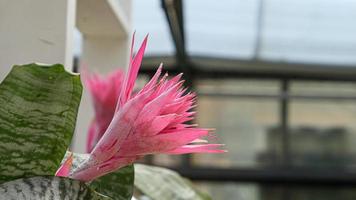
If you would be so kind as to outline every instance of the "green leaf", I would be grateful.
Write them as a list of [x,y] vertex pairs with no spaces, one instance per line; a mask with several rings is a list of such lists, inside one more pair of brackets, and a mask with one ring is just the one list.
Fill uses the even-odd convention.
[[14,199],[18,200],[22,199],[25,200],[29,199],[44,200],[58,200],[62,199],[79,200],[111,200],[111,198],[107,197],[96,192],[90,188],[83,182],[71,179],[59,177],[47,176],[38,176],[36,177],[26,178],[10,181],[0,185],[0,199]]
[[115,200],[131,200],[133,194],[134,180],[134,169],[133,165],[132,165],[119,169],[118,171],[110,173],[95,180],[91,182],[90,187],[100,193],[110,197]]
[[141,191],[141,192],[149,197],[153,200],[207,200],[212,198],[195,189],[190,181],[182,177],[177,173],[171,170],[159,167],[155,167],[141,164],[135,164],[135,187]]
[[82,87],[79,76],[66,72],[63,66],[59,64],[49,66],[34,64],[19,66],[14,66],[12,70],[0,85],[0,183],[20,178],[29,177],[40,175],[54,175],[70,143],[74,131],[78,108],[81,97]]

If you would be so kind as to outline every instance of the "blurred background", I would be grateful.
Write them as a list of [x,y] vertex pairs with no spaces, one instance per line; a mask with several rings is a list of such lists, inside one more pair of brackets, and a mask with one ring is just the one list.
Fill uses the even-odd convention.
[[[201,154],[178,156],[161,155],[146,157],[142,162],[170,168],[193,180],[202,190],[212,195],[213,199],[264,200],[356,200],[356,0],[230,0],[213,1],[205,0],[94,0],[18,1],[0,0],[0,49],[0,78],[4,77],[12,65],[37,61],[47,63],[62,63],[70,70],[78,71],[81,66],[88,66],[91,70],[103,73],[127,66],[132,33],[136,30],[136,45],[149,33],[149,43],[140,73],[138,87],[142,86],[154,73],[161,61],[171,76],[184,71],[185,85],[198,94],[196,121],[191,123],[198,123],[201,127],[216,128],[216,137],[208,138],[212,142],[224,143],[229,152],[217,155]],[[84,151],[87,126],[94,114],[89,96],[85,90],[78,118],[77,134],[72,148],[78,152]]]
[[229,152],[225,154],[213,155],[199,154],[184,156],[153,156],[145,162],[173,168],[192,179],[204,190],[212,195],[214,199],[263,200],[325,200],[356,199],[356,67],[356,2],[351,0],[226,0],[222,1],[186,0],[134,0],[133,5],[133,27],[140,39],[148,32],[150,35],[149,45],[141,73],[141,78],[146,79],[151,76],[160,62],[164,63],[168,71],[172,74],[183,71],[187,86],[198,93],[198,102],[196,123],[203,127],[216,128],[217,141],[225,144]]

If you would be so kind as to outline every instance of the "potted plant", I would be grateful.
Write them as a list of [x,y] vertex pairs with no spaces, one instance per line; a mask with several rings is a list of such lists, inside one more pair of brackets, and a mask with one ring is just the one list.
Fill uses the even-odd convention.
[[32,64],[14,66],[12,70],[0,85],[0,199],[131,199],[135,186],[140,192],[153,199],[210,199],[192,187],[192,184],[171,170],[139,164],[132,164],[137,160],[148,154],[222,153],[226,151],[220,149],[221,144],[209,144],[201,138],[210,134],[209,129],[200,128],[185,123],[193,118],[194,112],[190,111],[194,104],[195,94],[185,92],[180,74],[170,79],[167,75],[161,76],[162,64],[150,81],[139,91],[133,93],[133,88],[144,53],[147,41],[147,36],[134,57],[131,49],[130,64],[127,74],[117,71],[105,78],[84,71],[82,75],[83,81],[92,95],[95,111],[95,116],[89,128],[87,146],[88,154],[79,154],[68,150],[75,129],[75,125],[82,89],[80,75],[67,72],[61,64],[52,65]]

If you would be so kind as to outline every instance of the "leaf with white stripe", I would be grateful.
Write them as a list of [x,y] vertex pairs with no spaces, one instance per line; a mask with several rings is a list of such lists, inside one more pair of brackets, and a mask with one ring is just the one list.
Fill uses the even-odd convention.
[[59,64],[50,66],[35,64],[27,64],[29,65],[14,66],[11,71],[0,85],[0,183],[13,180],[20,178],[42,175],[54,175],[70,143],[74,131],[78,108],[81,97],[82,87],[79,76],[66,72],[63,66]]
[[61,177],[41,176],[36,177],[18,179],[4,183],[0,185],[0,200],[111,200],[111,198],[100,194],[96,192],[89,187],[85,183],[75,180]]

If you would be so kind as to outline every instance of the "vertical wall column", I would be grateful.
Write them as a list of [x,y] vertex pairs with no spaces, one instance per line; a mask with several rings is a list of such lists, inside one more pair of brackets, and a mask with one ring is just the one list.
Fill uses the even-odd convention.
[[2,80],[14,64],[23,64],[35,62],[54,64],[52,63],[59,63],[64,64],[67,70],[71,71],[73,60],[73,34],[75,25],[76,7],[76,0],[56,0],[52,1],[42,0],[38,0],[34,1],[30,0],[0,0],[0,46],[1,50],[0,57],[0,80]]
[[[77,0],[77,26],[83,36],[82,54],[79,60],[79,65],[84,66],[97,73],[106,74],[119,68],[125,70],[128,65],[131,34],[131,1],[123,0]],[[84,90],[79,112],[75,137],[73,147],[76,152],[85,152],[85,143],[89,124],[94,115],[91,99],[87,91]]]
[[83,46],[82,55],[80,61],[81,64],[86,66],[92,70],[105,74],[119,68],[125,69],[126,66],[128,66],[129,50],[129,41],[127,37],[104,36],[92,35],[94,36],[88,35],[84,35],[83,42]]

